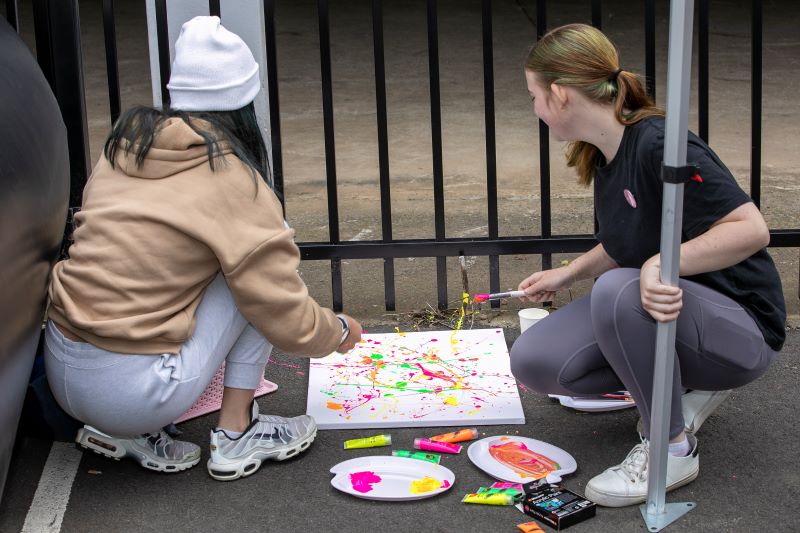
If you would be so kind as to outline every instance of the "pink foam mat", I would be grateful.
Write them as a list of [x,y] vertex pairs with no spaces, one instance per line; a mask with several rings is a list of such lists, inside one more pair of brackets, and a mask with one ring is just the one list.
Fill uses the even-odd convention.
[[[206,389],[189,410],[178,418],[174,423],[178,423],[219,410],[221,406],[224,384],[224,374],[225,364],[223,363]],[[258,397],[273,392],[278,388],[277,384],[269,381],[262,377],[261,382],[255,392],[255,396]]]

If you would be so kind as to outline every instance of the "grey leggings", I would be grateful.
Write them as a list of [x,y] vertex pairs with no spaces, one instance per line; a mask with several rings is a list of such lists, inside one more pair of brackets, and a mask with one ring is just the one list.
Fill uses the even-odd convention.
[[242,389],[256,389],[260,383],[272,346],[240,313],[223,276],[219,274],[206,289],[196,313],[196,329],[177,354],[147,355],[114,353],[98,348],[90,344],[66,339],[52,322],[48,322],[45,338],[45,362],[48,380],[55,398],[63,409],[79,420],[114,436],[132,436],[157,430],[175,420],[189,409],[210,383],[221,364],[225,362],[224,386]]
[[[645,436],[649,435],[650,410],[652,394],[656,322],[641,306],[638,269],[620,268],[607,272],[598,279],[590,294],[563,307],[530,328],[514,343],[511,352],[511,368],[515,378],[528,387],[545,394],[575,395],[607,393],[624,389],[631,393],[643,419]],[[670,425],[670,439],[679,435],[684,425],[681,407],[682,387],[701,390],[724,390],[742,386],[762,376],[777,354],[765,342],[762,334],[751,317],[733,300],[700,284],[681,279],[679,285],[683,291],[683,307],[677,320],[676,351]]]

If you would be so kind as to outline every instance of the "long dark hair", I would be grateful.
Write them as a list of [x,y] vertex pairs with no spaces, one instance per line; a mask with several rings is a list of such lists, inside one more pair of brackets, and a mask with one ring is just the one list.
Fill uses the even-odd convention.
[[[194,131],[204,139],[207,149],[209,166],[214,170],[218,158],[223,156],[220,142],[227,142],[233,152],[252,172],[255,181],[259,174],[271,189],[273,185],[269,165],[268,153],[257,120],[253,102],[242,108],[231,111],[217,111],[189,112],[171,109],[163,111],[143,106],[135,106],[124,112],[115,123],[104,145],[104,154],[113,168],[117,151],[121,149],[133,155],[137,166],[141,167],[163,122],[169,118],[178,117],[188,124]],[[200,127],[199,121],[206,121],[211,127]]]
[[[647,94],[641,77],[633,73],[620,69],[617,49],[599,29],[583,24],[570,24],[552,30],[534,45],[527,58],[525,68],[536,73],[538,80],[549,90],[552,83],[573,87],[583,92],[589,98],[600,103],[613,103],[617,120],[624,125],[630,125],[648,117],[665,115]],[[597,165],[602,161],[602,155],[597,147],[584,141],[576,141],[569,144],[566,154],[568,166],[576,168],[580,184],[587,186],[592,183]]]

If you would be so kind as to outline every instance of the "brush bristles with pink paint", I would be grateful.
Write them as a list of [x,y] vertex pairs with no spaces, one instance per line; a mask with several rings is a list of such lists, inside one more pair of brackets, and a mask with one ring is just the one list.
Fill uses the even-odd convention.
[[494,300],[508,298],[517,298],[525,296],[525,291],[509,291],[505,292],[489,294],[482,293],[474,295],[474,302],[479,303],[484,302],[490,300]]

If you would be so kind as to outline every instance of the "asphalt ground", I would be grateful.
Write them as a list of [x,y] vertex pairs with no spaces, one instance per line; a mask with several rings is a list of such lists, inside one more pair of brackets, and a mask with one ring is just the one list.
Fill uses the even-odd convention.
[[[456,481],[450,490],[433,498],[411,502],[381,502],[359,499],[337,491],[330,484],[329,469],[341,461],[360,456],[389,454],[392,449],[409,449],[414,438],[435,434],[438,428],[375,430],[321,430],[312,447],[298,458],[264,465],[255,475],[233,482],[215,482],[206,472],[208,430],[215,421],[213,414],[180,424],[184,437],[205,447],[200,465],[178,475],[149,472],[131,461],[116,462],[91,453],[82,454],[60,532],[216,531],[337,532],[472,532],[517,531],[516,524],[532,520],[514,508],[461,504],[463,495],[493,481],[471,463],[463,450],[459,456],[444,456],[441,462],[455,473]],[[694,501],[698,506],[668,529],[672,531],[800,531],[800,471],[796,454],[800,432],[795,400],[800,380],[800,330],[793,329],[778,360],[760,380],[735,391],[708,420],[699,432],[701,475],[694,483],[668,494],[667,502]],[[522,387],[520,392],[527,421],[525,425],[479,427],[482,435],[518,434],[549,442],[571,452],[578,464],[578,471],[565,477],[564,486],[581,494],[589,478],[621,460],[636,442],[636,410],[589,414],[572,411]],[[36,490],[52,443],[23,437],[13,459],[3,502],[0,506],[0,532],[21,532]],[[258,399],[263,412],[293,416],[305,412],[309,361],[275,353],[265,375],[280,385],[278,391]],[[647,531],[637,506],[618,509],[599,508],[596,517],[572,527],[571,532],[634,532]],[[391,432],[394,447],[343,451],[343,440],[380,433]],[[514,327],[504,328],[509,347],[520,331]],[[370,327],[371,332],[392,331],[392,324]],[[509,324],[508,318],[501,315],[492,325]]]

